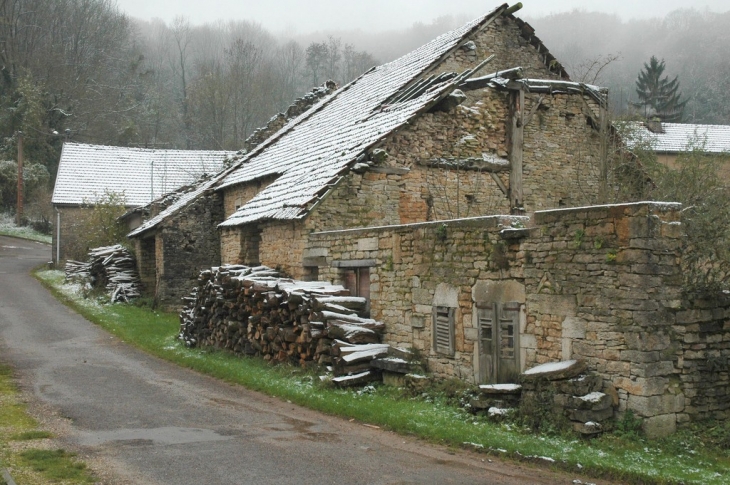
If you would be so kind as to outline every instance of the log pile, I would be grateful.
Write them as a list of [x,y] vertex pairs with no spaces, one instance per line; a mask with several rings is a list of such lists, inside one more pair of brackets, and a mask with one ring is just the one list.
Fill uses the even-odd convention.
[[342,379],[341,386],[379,378],[377,370],[370,370],[370,361],[388,353],[389,345],[380,344],[384,323],[361,316],[366,306],[365,298],[351,296],[344,287],[323,282],[304,282],[282,277],[274,270],[265,266],[251,267],[240,265],[229,265],[202,271],[190,296],[183,298],[185,305],[180,314],[181,328],[179,337],[187,346],[214,347],[238,353],[259,356],[271,362],[288,362],[306,366],[313,363],[332,367],[335,378],[359,375],[357,379]]
[[135,260],[129,251],[120,245],[101,247],[90,250],[87,262],[68,260],[65,269],[66,279],[84,282],[95,288],[105,288],[109,293],[111,302],[127,302],[141,295],[141,282],[137,273]]

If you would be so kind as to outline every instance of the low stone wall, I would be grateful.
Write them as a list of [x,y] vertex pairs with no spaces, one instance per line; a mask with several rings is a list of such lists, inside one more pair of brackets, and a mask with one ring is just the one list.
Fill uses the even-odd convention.
[[[730,354],[730,303],[712,304],[682,300],[680,204],[640,203],[535,212],[532,218],[499,216],[362,229],[312,233],[302,257],[319,261],[319,279],[341,283],[345,271],[360,266],[369,268],[371,315],[387,324],[386,342],[420,350],[427,358],[430,370],[440,377],[455,377],[477,382],[485,380],[484,356],[480,354],[480,320],[484,308],[514,302],[518,307],[519,370],[554,360],[582,359],[604,379],[605,390],[612,395],[620,413],[629,409],[645,420],[647,431],[654,436],[672,431],[677,423],[696,418],[726,416],[730,407],[727,403],[728,361]],[[439,349],[433,334],[436,308],[447,309],[453,321],[453,349]]]
[[681,389],[673,376],[675,353],[673,338],[673,312],[681,306],[680,239],[679,204],[639,203],[537,212],[534,216],[535,231],[521,245],[525,261],[525,284],[528,311],[526,332],[536,339],[535,363],[575,358],[583,359],[612,385],[620,412],[629,409],[647,420],[647,427],[650,433],[673,429],[684,404]]

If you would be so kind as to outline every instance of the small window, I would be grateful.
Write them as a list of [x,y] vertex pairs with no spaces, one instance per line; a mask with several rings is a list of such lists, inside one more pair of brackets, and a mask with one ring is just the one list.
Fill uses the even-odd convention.
[[370,316],[370,276],[369,267],[358,267],[356,268],[346,269],[341,273],[342,283],[345,288],[349,290],[351,295],[365,298],[367,301],[365,310],[363,312],[363,316]]
[[433,340],[434,350],[438,353],[450,355],[454,355],[454,317],[455,309],[450,307],[436,306],[433,312]]

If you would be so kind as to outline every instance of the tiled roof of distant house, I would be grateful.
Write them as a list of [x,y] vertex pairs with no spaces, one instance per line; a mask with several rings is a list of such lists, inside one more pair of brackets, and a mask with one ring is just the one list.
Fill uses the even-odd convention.
[[708,153],[717,153],[730,152],[730,125],[712,125],[677,123],[668,123],[648,122],[639,124],[646,132],[641,134],[650,142],[654,151],[661,153],[676,153],[696,148]]
[[160,196],[175,190],[182,186],[196,181],[201,175],[216,173],[221,170],[227,157],[232,156],[235,152],[216,151],[149,149],[107,146],[72,143],[65,143],[62,150],[52,201],[53,204],[79,205],[93,202],[108,192],[123,194],[127,206],[141,206]]

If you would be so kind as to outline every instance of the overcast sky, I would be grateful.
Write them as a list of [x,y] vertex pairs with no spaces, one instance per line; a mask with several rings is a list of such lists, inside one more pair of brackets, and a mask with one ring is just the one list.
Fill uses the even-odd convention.
[[[147,20],[154,18],[160,18],[167,22],[180,14],[195,24],[221,20],[252,20],[275,32],[284,30],[300,34],[321,30],[344,29],[360,29],[368,31],[377,31],[406,28],[417,22],[429,23],[439,16],[464,14],[475,17],[491,10],[502,3],[496,0],[261,0],[116,0],[119,8],[131,16]],[[517,14],[522,17],[535,17],[572,10],[576,8],[617,14],[623,19],[663,16],[674,9],[693,7],[697,9],[724,12],[730,10],[730,0],[523,0],[523,10]]]

